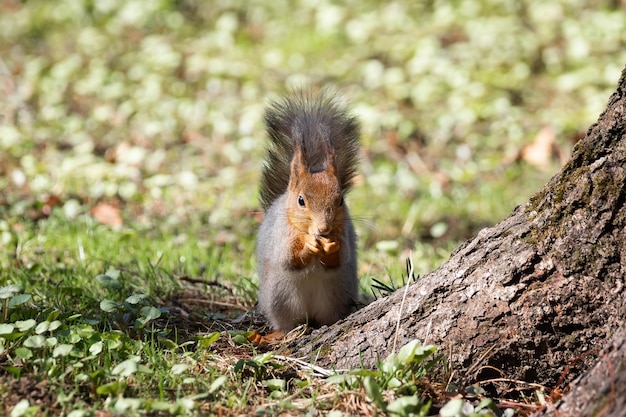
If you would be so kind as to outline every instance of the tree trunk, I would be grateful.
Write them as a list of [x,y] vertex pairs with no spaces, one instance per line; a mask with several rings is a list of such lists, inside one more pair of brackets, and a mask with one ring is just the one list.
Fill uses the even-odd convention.
[[[323,366],[340,369],[360,366],[373,367],[378,359],[386,357],[396,348],[416,338],[425,343],[438,345],[455,372],[454,379],[464,386],[489,379],[504,378],[541,384],[554,389],[563,374],[565,385],[597,363],[604,361],[598,354],[624,322],[626,294],[624,279],[626,274],[626,75],[626,69],[604,112],[575,148],[571,159],[555,177],[526,203],[517,207],[509,217],[495,226],[481,230],[476,237],[460,246],[445,264],[410,286],[402,308],[403,289],[373,303],[333,326],[317,330],[288,346],[294,355],[307,357]],[[483,387],[501,391],[512,389],[510,383],[483,383]]]
[[599,416],[606,417],[623,417],[626,413],[626,336],[623,329],[618,329],[612,340],[601,354],[601,356],[595,366],[589,371],[583,374],[572,383],[572,387],[562,400],[553,407],[548,407],[542,412],[534,415],[533,417],[564,417],[568,416],[585,417]]

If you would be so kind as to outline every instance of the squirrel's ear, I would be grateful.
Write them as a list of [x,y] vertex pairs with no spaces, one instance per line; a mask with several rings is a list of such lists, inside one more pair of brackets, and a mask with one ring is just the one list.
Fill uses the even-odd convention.
[[298,178],[302,178],[307,172],[306,162],[302,150],[298,147],[296,147],[290,166],[291,174],[289,179],[294,180]]
[[336,160],[335,149],[331,146],[330,146],[327,152],[326,167],[325,171],[329,174],[333,176],[337,175],[336,174]]

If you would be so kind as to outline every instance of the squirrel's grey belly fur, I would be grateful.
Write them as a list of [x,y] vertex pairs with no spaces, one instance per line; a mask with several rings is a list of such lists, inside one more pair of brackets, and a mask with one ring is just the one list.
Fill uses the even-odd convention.
[[[267,211],[266,219],[260,227],[259,235],[264,238],[258,239],[256,251],[260,283],[259,310],[267,317],[274,328],[287,331],[303,323],[313,323],[317,325],[326,325],[331,324],[348,315],[358,296],[358,283],[356,279],[356,249],[352,243],[356,241],[353,225],[347,215],[343,233],[339,267],[326,269],[318,260],[298,271],[290,267],[288,258],[290,238],[293,230],[286,226],[284,209],[286,194],[274,202]],[[284,259],[276,259],[276,253],[285,254]]]

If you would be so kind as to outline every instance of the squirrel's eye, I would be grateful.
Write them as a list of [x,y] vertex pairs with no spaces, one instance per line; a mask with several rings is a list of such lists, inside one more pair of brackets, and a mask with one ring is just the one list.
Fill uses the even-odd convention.
[[298,202],[299,206],[304,207],[305,207],[305,203],[304,199],[300,194],[298,197]]

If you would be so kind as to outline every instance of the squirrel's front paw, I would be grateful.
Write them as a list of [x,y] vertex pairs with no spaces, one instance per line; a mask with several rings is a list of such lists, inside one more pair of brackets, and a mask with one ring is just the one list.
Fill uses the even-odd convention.
[[327,255],[330,254],[337,252],[340,250],[340,245],[338,241],[333,238],[319,237],[318,241],[321,246],[323,253]]
[[307,250],[311,253],[315,255],[323,254],[324,249],[322,248],[324,247],[320,245],[320,241],[314,236],[309,234],[307,234],[304,243]]

